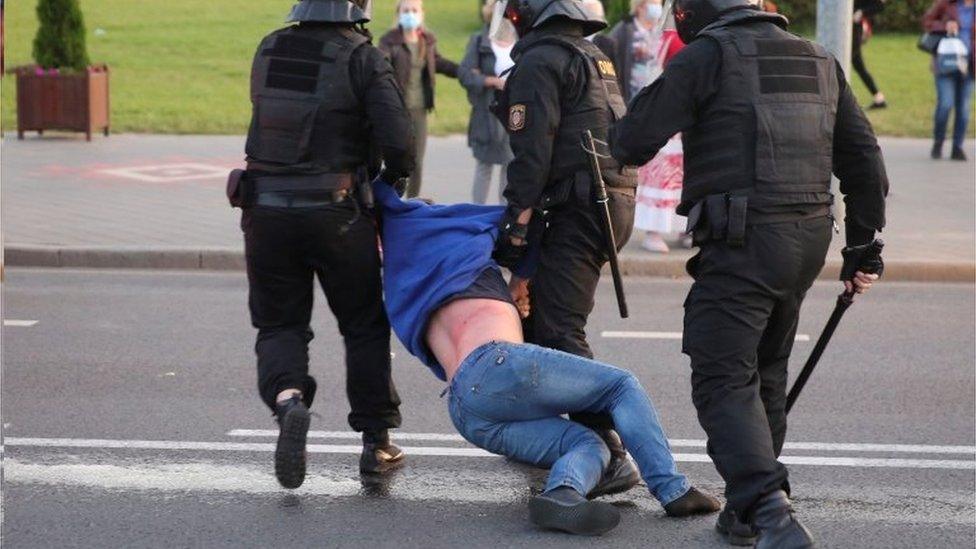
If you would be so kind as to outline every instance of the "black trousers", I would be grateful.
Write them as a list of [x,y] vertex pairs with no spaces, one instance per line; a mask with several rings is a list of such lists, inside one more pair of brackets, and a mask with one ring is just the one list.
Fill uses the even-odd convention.
[[[592,359],[593,354],[587,341],[585,327],[595,304],[595,293],[602,269],[608,260],[602,223],[594,202],[572,198],[570,202],[552,210],[547,218],[547,227],[543,235],[541,255],[537,271],[532,279],[530,291],[532,310],[526,337],[531,343]],[[633,231],[635,199],[632,192],[611,191],[610,209],[618,248],[623,248]],[[578,414],[571,418],[592,428],[603,429],[613,428],[610,417],[604,415]]]
[[852,65],[859,76],[872,95],[877,94],[879,90],[872,76],[869,72],[863,58],[862,51],[863,27],[859,24],[855,24],[854,27],[852,47]]
[[723,241],[707,242],[689,263],[688,269],[695,281],[685,303],[683,351],[691,357],[692,394],[700,422],[708,437],[707,451],[726,483],[726,496],[730,507],[744,517],[761,496],[778,489],[788,489],[786,468],[777,460],[784,444],[787,426],[785,411],[788,362],[795,338],[800,309],[806,293],[822,269],[831,238],[832,223],[826,216],[803,221],[748,227],[743,248],[733,248]]
[[310,326],[313,302],[314,281],[317,276],[332,312],[336,317],[345,346],[346,388],[351,408],[347,421],[355,431],[373,431],[400,426],[399,399],[391,377],[390,348],[390,328],[383,304],[380,265],[375,225],[372,218],[364,213],[353,225],[355,210],[351,200],[339,204],[310,208],[275,208],[257,207],[245,209],[242,216],[249,286],[249,305],[252,323],[258,330],[256,346],[259,391],[263,400],[273,411],[277,393],[292,388],[301,389],[309,406],[314,398],[316,382],[309,372],[308,344],[314,336]]

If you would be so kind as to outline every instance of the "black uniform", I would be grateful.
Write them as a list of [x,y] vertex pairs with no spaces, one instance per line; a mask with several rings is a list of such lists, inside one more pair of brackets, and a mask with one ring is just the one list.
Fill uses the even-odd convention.
[[802,299],[822,268],[831,238],[831,171],[839,177],[847,206],[847,244],[867,244],[884,225],[884,202],[888,185],[880,148],[835,59],[821,47],[785,32],[786,19],[752,10],[737,10],[710,26],[671,61],[662,78],[637,95],[630,106],[631,113],[617,125],[612,137],[612,154],[622,162],[641,164],[653,157],[672,135],[683,131],[685,179],[679,213],[687,215],[700,251],[687,265],[695,282],[686,301],[683,351],[691,357],[693,396],[701,424],[709,435],[708,451],[727,484],[728,506],[742,517],[762,495],[787,487],[787,469],[777,461],[786,436],[785,396],[787,369]]
[[314,281],[318,277],[345,343],[350,426],[357,431],[376,432],[400,426],[399,401],[390,373],[390,329],[383,305],[376,230],[372,213],[360,206],[355,187],[376,175],[383,159],[390,179],[405,176],[414,167],[411,124],[389,62],[350,24],[303,23],[271,33],[259,46],[252,70],[251,95],[254,112],[247,143],[248,172],[254,195],[242,217],[250,291],[249,302],[253,325],[257,328],[258,382],[263,401],[274,410],[277,393],[288,388],[302,389],[306,405],[313,400],[316,384],[308,372],[308,344],[313,337],[310,327]]
[[[508,184],[504,194],[512,210],[534,209],[546,212],[539,267],[531,282],[532,308],[531,325],[527,334],[533,343],[590,358],[592,353],[586,340],[585,325],[594,305],[594,295],[603,265],[608,261],[603,230],[594,202],[594,184],[587,155],[581,145],[581,133],[589,128],[597,140],[607,140],[610,125],[626,112],[612,63],[598,48],[584,38],[580,24],[564,19],[550,20],[521,39],[512,52],[517,64],[509,77],[500,107],[505,114],[514,158],[508,168]],[[633,228],[636,180],[636,171],[607,158],[600,162],[611,197],[611,212],[618,245],[624,246]]]

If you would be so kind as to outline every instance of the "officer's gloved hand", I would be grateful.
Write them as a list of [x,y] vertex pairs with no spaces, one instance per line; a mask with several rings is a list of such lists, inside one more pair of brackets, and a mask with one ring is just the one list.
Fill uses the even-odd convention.
[[526,253],[528,249],[527,237],[530,225],[518,223],[519,212],[509,208],[502,217],[499,228],[499,234],[492,257],[500,266],[510,269],[514,268]]
[[403,197],[407,187],[407,179],[393,174],[390,170],[384,169],[377,178],[379,180],[392,187],[400,197]]
[[844,247],[842,251],[843,261],[840,278],[844,282],[846,291],[850,293],[863,293],[869,290],[874,282],[880,278],[884,271],[884,263],[881,255],[884,245],[882,240],[878,239],[866,245]]

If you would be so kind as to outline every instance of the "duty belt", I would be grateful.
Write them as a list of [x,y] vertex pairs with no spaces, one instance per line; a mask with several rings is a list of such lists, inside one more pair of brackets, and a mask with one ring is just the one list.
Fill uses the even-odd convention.
[[712,241],[725,241],[732,247],[742,247],[745,242],[746,227],[752,226],[799,221],[831,215],[830,205],[823,205],[803,214],[793,212],[775,213],[759,213],[749,210],[749,197],[747,193],[731,192],[709,195],[696,203],[689,212],[687,231],[691,233],[696,244]]
[[339,203],[349,197],[356,182],[355,173],[337,173],[336,174],[292,175],[276,175],[260,176],[255,178],[253,191],[255,196],[253,205],[269,207],[315,207]]

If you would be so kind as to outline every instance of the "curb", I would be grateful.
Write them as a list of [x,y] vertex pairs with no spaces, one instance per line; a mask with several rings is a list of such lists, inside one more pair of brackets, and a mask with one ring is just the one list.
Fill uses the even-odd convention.
[[[10,244],[4,247],[4,259],[7,267],[37,267],[60,268],[234,271],[245,270],[244,254],[240,248],[128,247],[54,246],[42,246]],[[976,283],[976,262],[904,261],[893,260],[886,263],[885,279],[891,281]],[[620,258],[622,272],[625,276],[671,278],[686,278],[685,258],[653,258],[623,253]],[[820,275],[820,280],[836,280],[841,266],[840,261],[828,261]]]

